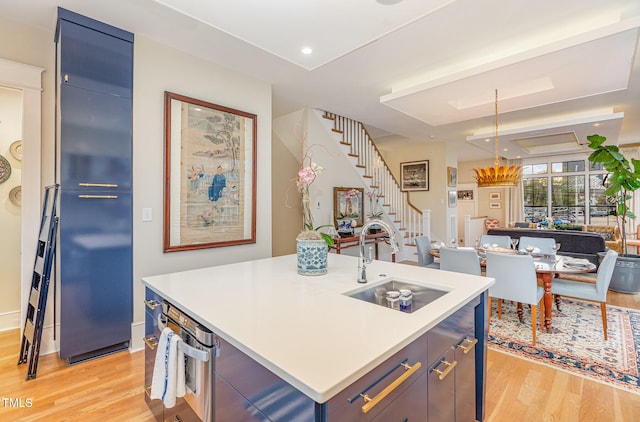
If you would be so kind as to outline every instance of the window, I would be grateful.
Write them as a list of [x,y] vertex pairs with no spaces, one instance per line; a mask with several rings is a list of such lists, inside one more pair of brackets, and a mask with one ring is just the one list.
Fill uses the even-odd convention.
[[551,217],[557,222],[568,224],[589,224],[604,225],[615,224],[615,210],[613,206],[607,203],[604,184],[606,173],[603,169],[601,163],[591,164],[586,157],[582,159],[571,158],[565,161],[558,161],[555,157],[547,162],[539,162],[528,161],[523,166],[523,187],[525,219],[530,222],[542,222]]

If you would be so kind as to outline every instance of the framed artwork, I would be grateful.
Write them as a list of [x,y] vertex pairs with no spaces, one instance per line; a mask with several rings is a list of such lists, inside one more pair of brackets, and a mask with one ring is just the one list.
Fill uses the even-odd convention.
[[363,223],[363,188],[334,187],[334,222],[337,228],[338,226],[338,220],[342,220],[346,219],[355,221],[357,226],[361,226]]
[[452,208],[457,206],[457,191],[449,191],[448,194],[448,207]]
[[165,137],[164,252],[170,252],[256,243],[256,146],[257,138],[256,115],[165,91]]
[[500,209],[501,207],[501,203],[499,202],[492,202],[489,204],[489,208],[494,209]]
[[447,167],[447,186],[450,187],[456,187],[457,185],[457,168],[453,167]]
[[457,193],[457,199],[460,200],[473,200],[474,198],[474,191],[472,190],[458,190]]
[[427,160],[420,161],[408,162],[401,163],[401,191],[429,191],[429,161]]
[[489,195],[489,199],[492,200],[499,200],[501,199],[501,195],[500,192],[490,192]]

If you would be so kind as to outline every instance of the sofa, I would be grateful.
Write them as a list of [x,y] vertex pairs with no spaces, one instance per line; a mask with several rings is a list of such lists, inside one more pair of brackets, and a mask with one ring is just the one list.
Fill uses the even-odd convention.
[[607,248],[604,237],[597,233],[581,231],[563,230],[554,230],[526,228],[495,228],[487,230],[487,234],[494,235],[504,235],[519,239],[521,236],[554,238],[557,243],[561,243],[561,247],[557,254],[586,259],[598,266],[599,264],[598,252],[605,252]]
[[[576,231],[589,232],[598,234],[605,239],[605,245],[608,249],[612,249],[619,253],[623,253],[623,244],[621,235],[618,226],[585,225],[583,224],[562,224],[555,227],[559,230]],[[536,223],[519,222],[509,224],[509,228],[527,228],[527,224],[529,228],[536,228]]]

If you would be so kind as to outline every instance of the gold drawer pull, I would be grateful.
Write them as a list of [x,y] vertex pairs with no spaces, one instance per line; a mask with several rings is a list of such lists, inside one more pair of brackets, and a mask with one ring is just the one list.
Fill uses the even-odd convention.
[[117,188],[119,184],[104,183],[89,183],[83,182],[78,184],[78,185],[84,187],[98,187]]
[[144,387],[145,393],[150,399],[151,388],[150,384],[149,386]]
[[147,307],[152,310],[154,310],[161,305],[161,304],[162,303],[157,300],[154,299],[150,300],[145,300],[144,302]]
[[78,195],[78,198],[85,199],[116,199],[119,197],[116,195]]
[[366,413],[374,407],[378,403],[382,400],[399,386],[421,367],[421,362],[416,362],[413,366],[403,363],[402,365],[406,371],[402,374],[373,398],[370,398],[366,393],[362,396],[365,402],[365,403],[362,407],[362,412]]
[[433,371],[439,374],[438,376],[439,380],[444,380],[445,377],[454,369],[457,364],[457,361],[453,361],[452,363],[448,362],[444,360],[440,363],[444,363],[447,367],[442,371],[435,368],[434,369]]
[[[478,340],[474,338],[473,340],[466,338],[456,347],[458,347],[462,349],[464,354],[466,354],[473,349],[476,344],[477,344]],[[469,343],[465,346],[463,346],[464,341]]]
[[143,337],[143,340],[146,345],[152,350],[154,350],[157,346],[159,342],[157,338],[154,336],[152,335],[148,337]]

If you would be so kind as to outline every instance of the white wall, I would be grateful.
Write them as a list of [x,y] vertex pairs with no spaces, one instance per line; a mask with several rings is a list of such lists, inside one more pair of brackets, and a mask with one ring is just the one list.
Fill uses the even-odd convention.
[[0,153],[9,163],[11,167],[11,177],[0,185],[0,231],[2,239],[0,243],[0,292],[0,331],[18,327],[20,318],[21,265],[21,207],[9,201],[9,194],[12,189],[21,185],[21,161],[12,155],[10,151],[11,144],[22,139],[22,95],[21,91],[0,86]]
[[[134,165],[133,169],[134,225],[134,314],[133,349],[142,348],[144,316],[144,288],[140,279],[146,276],[267,257],[271,256],[271,87],[267,83],[250,78],[160,44],[140,36],[136,36],[134,47],[134,70],[133,149]],[[257,115],[257,231],[255,244],[179,252],[163,253],[163,239],[164,109],[164,91],[169,91],[209,102],[252,113]],[[152,222],[142,222],[142,208],[152,208]]]

